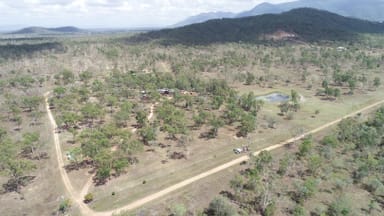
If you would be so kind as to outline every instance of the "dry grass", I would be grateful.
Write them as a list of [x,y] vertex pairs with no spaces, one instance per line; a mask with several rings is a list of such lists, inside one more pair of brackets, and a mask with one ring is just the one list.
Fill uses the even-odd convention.
[[[294,136],[300,131],[304,132],[322,125],[344,115],[381,99],[384,95],[381,91],[369,92],[363,95],[343,96],[341,100],[334,102],[321,100],[317,97],[313,96],[313,92],[302,89],[298,90],[307,100],[302,104],[302,108],[295,116],[293,120],[286,120],[282,117],[277,115],[278,111],[277,104],[266,104],[261,113],[259,119],[263,119],[264,116],[272,116],[278,120],[277,129],[265,129],[260,126],[256,133],[251,134],[248,139],[234,139],[235,132],[230,128],[224,128],[220,130],[218,139],[212,140],[204,140],[196,139],[187,145],[188,152],[190,152],[187,160],[179,160],[175,161],[171,160],[166,164],[162,164],[161,160],[165,159],[165,153],[163,149],[156,152],[144,152],[139,157],[140,163],[130,168],[127,174],[116,179],[113,179],[105,185],[92,190],[96,198],[92,205],[95,210],[107,210],[112,209],[163,189],[184,179],[195,175],[238,157],[231,152],[233,148],[249,143],[253,151],[275,144]],[[291,88],[265,89],[263,93],[271,91],[279,91],[288,93]],[[208,177],[206,181],[215,182],[215,177]],[[320,113],[313,118],[316,109],[320,110]],[[116,192],[119,196],[111,196],[112,191]],[[254,92],[262,92],[262,90],[255,88]],[[265,124],[263,120],[259,120],[261,124]],[[301,127],[303,130],[296,130]],[[142,181],[146,181],[145,185]]]

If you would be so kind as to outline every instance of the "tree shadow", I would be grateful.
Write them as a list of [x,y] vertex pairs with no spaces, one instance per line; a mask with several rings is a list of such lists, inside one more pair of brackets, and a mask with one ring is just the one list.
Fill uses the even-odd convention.
[[37,176],[24,176],[17,179],[9,179],[6,183],[2,185],[3,189],[2,194],[13,192],[15,192],[20,193],[21,187],[24,187],[31,183],[36,177]]
[[64,166],[64,167],[67,172],[71,172],[75,170],[85,169],[88,168],[92,168],[93,164],[92,161],[86,160],[84,160],[80,162],[73,162],[69,164]]

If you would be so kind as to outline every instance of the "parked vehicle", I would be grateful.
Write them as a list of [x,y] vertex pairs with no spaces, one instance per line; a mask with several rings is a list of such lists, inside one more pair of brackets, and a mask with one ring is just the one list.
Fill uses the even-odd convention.
[[243,152],[243,149],[241,148],[237,148],[233,149],[233,150],[235,154],[239,154]]
[[235,154],[237,154],[244,153],[249,151],[249,146],[243,146],[240,148],[234,148],[233,150]]

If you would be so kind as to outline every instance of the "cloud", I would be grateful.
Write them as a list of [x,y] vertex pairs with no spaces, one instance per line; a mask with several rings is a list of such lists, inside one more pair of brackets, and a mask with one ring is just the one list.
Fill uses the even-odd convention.
[[[108,26],[115,27],[119,26],[123,27],[134,26],[150,26],[169,25],[179,21],[189,16],[204,12],[217,11],[224,11],[237,12],[250,9],[264,0],[2,0],[0,3],[0,8],[2,12],[1,22],[7,21],[28,26],[31,25],[47,25],[54,26],[66,24],[68,25],[91,26]],[[273,3],[283,2],[289,0],[268,0]]]

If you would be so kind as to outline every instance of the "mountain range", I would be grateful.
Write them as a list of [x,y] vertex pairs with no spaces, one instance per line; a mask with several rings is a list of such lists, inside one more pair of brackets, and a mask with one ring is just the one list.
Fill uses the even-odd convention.
[[80,33],[84,31],[80,29],[75,27],[70,26],[66,26],[64,27],[51,28],[37,27],[30,27],[24,28],[20,30],[10,33],[11,34],[63,34],[68,33],[66,34],[73,33]]
[[242,12],[236,14],[225,12],[219,12],[205,13],[194,16],[189,18],[174,25],[173,27],[178,27],[191,24],[204,22],[211,19],[234,18],[234,17],[238,18],[258,15],[270,13],[275,14],[291,10],[290,9],[307,7],[325,10],[345,16],[374,21],[384,21],[384,0],[298,0],[290,2],[277,4],[266,3],[262,3],[258,5],[250,10]]
[[241,42],[254,43],[275,40],[290,40],[304,42],[329,41],[350,41],[358,38],[359,33],[384,33],[384,23],[375,22],[353,18],[346,17],[333,13],[327,11],[309,8],[300,8],[278,14],[265,14],[256,16],[230,19],[231,18],[209,20],[203,23],[194,24],[177,28],[154,31],[137,35],[129,39],[131,42],[146,42],[155,40],[163,44],[174,44],[201,45],[214,43]]

